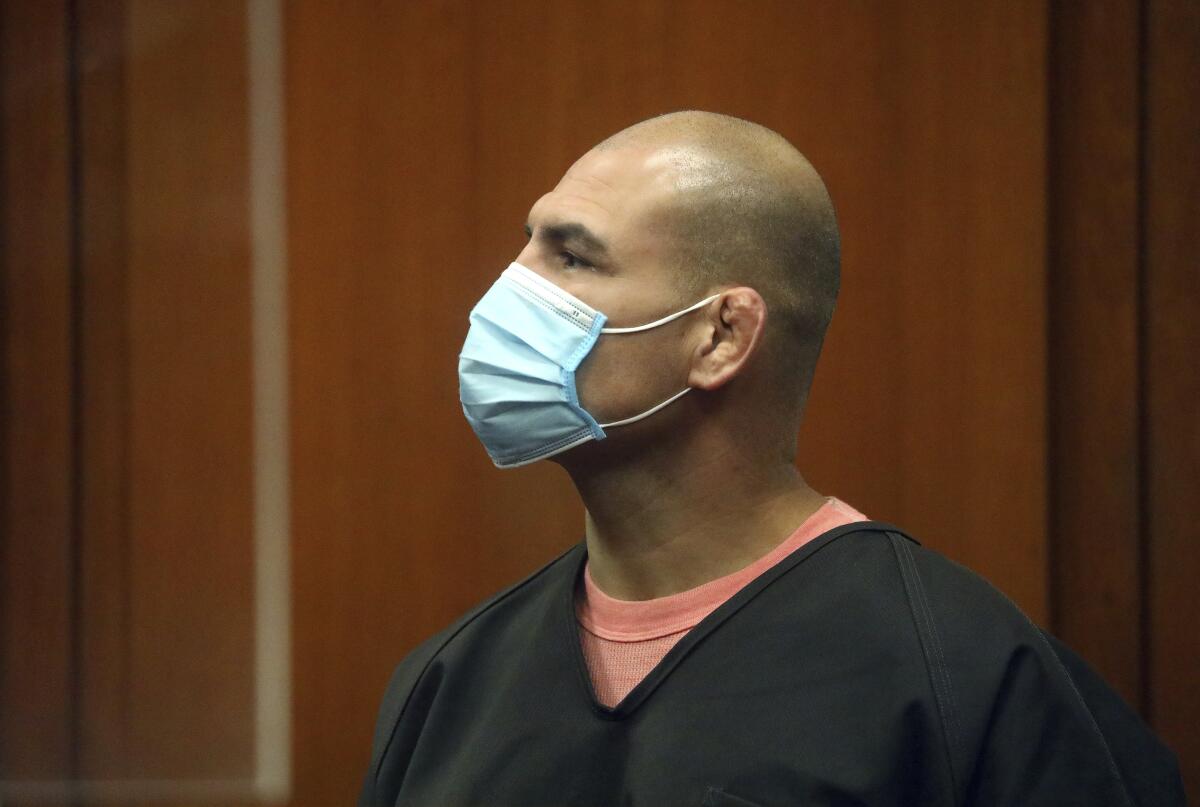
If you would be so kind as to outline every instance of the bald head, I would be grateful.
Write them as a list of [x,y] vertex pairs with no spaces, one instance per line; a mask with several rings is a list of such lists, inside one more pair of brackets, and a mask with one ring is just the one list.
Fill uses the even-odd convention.
[[680,286],[689,295],[722,284],[754,287],[767,302],[771,322],[764,341],[765,355],[778,373],[782,399],[802,408],[838,292],[840,271],[839,238],[832,202],[816,170],[786,139],[771,130],[745,120],[707,112],[689,111],[668,114],[639,123],[604,140],[595,150],[634,149],[653,152],[652,159],[663,163],[674,189],[656,213],[658,233],[672,241]]

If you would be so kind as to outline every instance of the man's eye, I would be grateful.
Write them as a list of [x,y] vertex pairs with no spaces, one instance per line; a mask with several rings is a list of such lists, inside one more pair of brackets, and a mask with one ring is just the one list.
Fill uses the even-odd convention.
[[588,264],[573,254],[568,252],[560,252],[560,258],[565,269],[566,268],[575,268],[588,266]]

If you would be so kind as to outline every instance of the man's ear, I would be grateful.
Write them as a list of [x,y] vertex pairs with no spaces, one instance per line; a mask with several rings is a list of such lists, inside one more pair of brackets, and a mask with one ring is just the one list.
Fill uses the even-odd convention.
[[738,287],[722,292],[720,297],[704,309],[704,323],[707,339],[695,347],[688,385],[693,388],[711,391],[723,386],[739,374],[762,341],[767,319],[767,306],[761,295],[750,287]]

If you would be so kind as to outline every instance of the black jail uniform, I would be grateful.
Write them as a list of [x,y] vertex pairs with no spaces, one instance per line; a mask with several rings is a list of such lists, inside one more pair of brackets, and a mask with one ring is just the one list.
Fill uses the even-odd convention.
[[573,601],[587,554],[580,543],[536,573],[492,598],[413,651],[396,669],[382,702],[360,805],[547,807],[708,805],[931,805],[1180,805],[1185,803],[1176,760],[1132,711],[1077,655],[1040,629],[986,581],[886,524],[865,521],[837,528],[815,538],[754,580],[692,629],[614,709],[596,702],[581,649]]

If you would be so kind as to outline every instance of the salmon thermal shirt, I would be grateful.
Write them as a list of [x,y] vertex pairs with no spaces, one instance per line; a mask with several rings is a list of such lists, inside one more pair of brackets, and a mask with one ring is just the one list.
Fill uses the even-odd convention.
[[743,569],[680,593],[645,601],[621,601],[606,595],[592,580],[587,564],[584,569],[583,583],[577,592],[577,611],[583,651],[597,700],[606,706],[614,706],[643,679],[673,646],[705,617],[747,584],[814,538],[835,527],[850,523],[868,520],[866,516],[837,498],[827,497],[824,503],[777,547]]
[[598,701],[592,689],[576,617],[575,598],[586,561],[586,547],[580,543],[536,573],[492,598],[413,651],[396,669],[383,699],[360,805],[498,805],[506,807],[725,805],[1182,805],[1184,800],[1176,760],[1139,719],[1074,653],[1040,630],[991,585],[885,523],[865,522],[840,526],[814,538],[764,572],[700,621],[611,709]]

